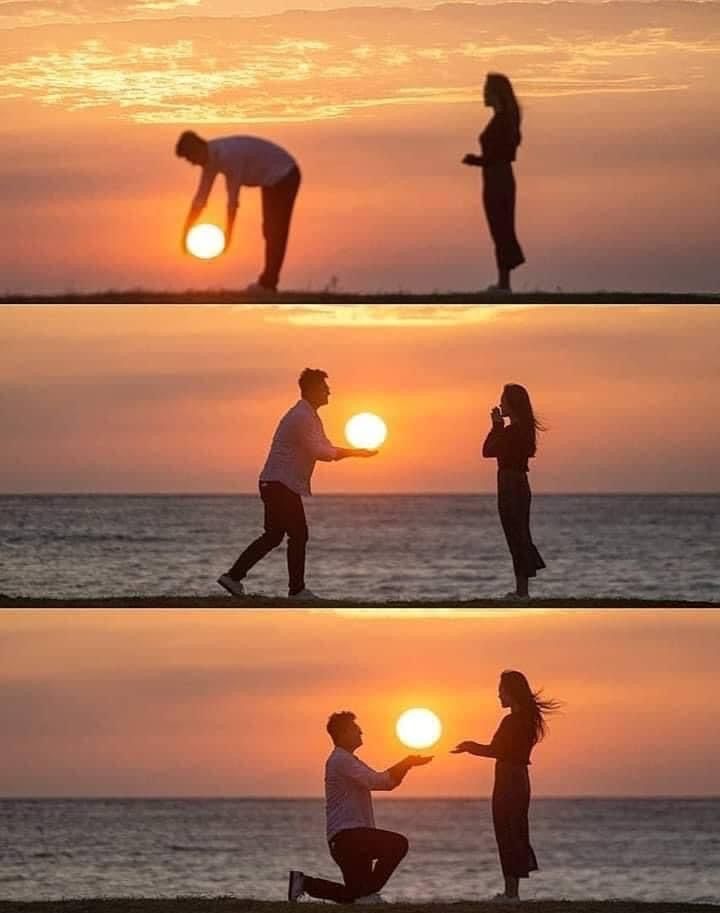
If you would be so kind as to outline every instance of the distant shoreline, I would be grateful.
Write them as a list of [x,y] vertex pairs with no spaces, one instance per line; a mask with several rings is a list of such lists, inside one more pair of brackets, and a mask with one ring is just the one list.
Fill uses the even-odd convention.
[[309,603],[302,603],[279,597],[246,596],[238,599],[227,596],[155,596],[135,595],[127,597],[113,596],[80,599],[43,597],[14,596],[0,593],[0,609],[15,608],[40,609],[48,608],[65,609],[73,608],[86,609],[116,608],[121,609],[156,609],[160,608],[183,609],[263,610],[270,609],[292,610],[301,609],[367,609],[386,610],[463,609],[467,610],[534,609],[626,609],[635,608],[658,609],[719,609],[720,602],[660,599],[656,600],[625,598],[587,598],[579,597],[532,599],[528,604],[499,599],[484,599],[433,601],[412,600],[379,602],[324,599]]
[[[168,898],[117,898],[107,897],[83,900],[41,901],[24,902],[16,901],[0,901],[0,913],[285,913],[294,908],[286,902],[261,901],[229,897],[198,897]],[[720,904],[695,903],[587,900],[583,901],[539,900],[524,902],[514,909],[530,909],[535,913],[718,913]],[[424,903],[392,903],[389,908],[395,913],[438,913],[443,910],[452,913],[490,913],[497,910],[497,904],[484,901],[459,901],[445,902],[437,901]],[[302,903],[302,909],[314,913],[328,910],[328,904]]]
[[613,291],[575,292],[519,292],[506,296],[484,291],[419,293],[405,292],[348,293],[321,291],[287,291],[258,299],[241,290],[223,289],[188,290],[181,292],[133,289],[129,290],[108,290],[84,293],[26,294],[19,293],[0,296],[0,304],[253,304],[257,305],[282,304],[480,304],[495,305],[518,304],[621,304],[625,305],[646,304],[720,304],[720,292],[668,293]]

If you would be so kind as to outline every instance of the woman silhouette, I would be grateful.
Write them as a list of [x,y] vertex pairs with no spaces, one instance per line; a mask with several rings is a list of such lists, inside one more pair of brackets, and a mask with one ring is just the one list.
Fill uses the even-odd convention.
[[481,167],[483,175],[483,202],[491,236],[494,242],[498,274],[497,284],[489,286],[488,291],[511,292],[510,271],[526,261],[515,232],[515,211],[516,187],[512,165],[521,141],[521,112],[511,83],[507,76],[497,73],[488,73],[484,88],[484,105],[494,109],[493,117],[479,136],[482,155],[467,154],[463,160],[463,164]]
[[[498,459],[497,487],[499,515],[512,558],[516,582],[515,592],[506,594],[510,598],[524,600],[529,598],[528,580],[546,566],[532,539],[529,525],[531,501],[531,492],[527,477],[529,457],[535,457],[537,432],[543,428],[535,417],[527,390],[519,384],[507,384],[503,390],[499,407],[491,409],[492,426],[483,445],[483,457]],[[509,424],[505,426],[504,417],[509,418]]]
[[505,892],[495,896],[495,900],[519,900],[519,880],[538,868],[536,857],[530,842],[528,815],[531,790],[528,769],[532,747],[546,735],[547,725],[544,717],[560,708],[560,703],[550,699],[543,699],[540,692],[532,692],[525,676],[519,671],[504,671],[500,677],[498,696],[502,707],[512,711],[503,718],[489,746],[470,741],[460,742],[451,753],[468,753],[479,757],[496,758],[495,777],[492,798],[492,817],[505,884]]

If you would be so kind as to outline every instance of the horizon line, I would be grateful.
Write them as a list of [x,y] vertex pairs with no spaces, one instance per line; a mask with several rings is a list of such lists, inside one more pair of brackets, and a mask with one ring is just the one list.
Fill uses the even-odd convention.
[[[204,497],[259,497],[257,490],[237,491],[104,491],[100,490],[84,491],[51,491],[6,491],[0,492],[0,498],[63,497],[172,497],[181,498]],[[636,496],[659,497],[720,497],[720,490],[629,490],[583,491],[578,490],[562,491],[541,491],[533,491],[533,497],[615,497]],[[330,491],[312,494],[311,498],[340,497],[481,497],[497,496],[494,489],[487,490],[439,491],[372,491],[368,492]]]
[[[325,796],[320,794],[311,796],[221,795],[137,795],[59,796],[55,795],[41,796],[12,796],[0,795],[0,802],[13,801],[243,801],[247,802],[256,801],[278,802],[325,801]],[[643,800],[662,801],[667,800],[688,801],[707,800],[720,801],[720,793],[704,794],[603,794],[590,793],[570,795],[533,794],[533,799],[561,801],[595,800],[599,801],[620,800]],[[481,795],[455,796],[410,796],[391,798],[377,796],[374,801],[387,802],[449,801],[454,802],[477,801],[488,801],[492,798],[490,793]]]

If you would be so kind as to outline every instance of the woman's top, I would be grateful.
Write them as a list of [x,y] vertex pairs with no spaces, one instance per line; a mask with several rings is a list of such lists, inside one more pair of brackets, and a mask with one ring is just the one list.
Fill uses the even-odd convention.
[[489,746],[489,755],[498,760],[527,765],[531,764],[530,754],[535,742],[533,721],[530,713],[520,712],[510,713],[503,718]]
[[527,434],[516,424],[510,424],[506,426],[500,422],[493,422],[492,428],[485,440],[482,453],[484,458],[497,458],[499,469],[511,469],[528,472],[528,460],[531,455],[532,446]]
[[517,148],[520,143],[520,134],[517,123],[507,112],[496,112],[485,128],[479,136],[479,142],[482,153],[482,168],[502,163],[510,163],[515,161]]

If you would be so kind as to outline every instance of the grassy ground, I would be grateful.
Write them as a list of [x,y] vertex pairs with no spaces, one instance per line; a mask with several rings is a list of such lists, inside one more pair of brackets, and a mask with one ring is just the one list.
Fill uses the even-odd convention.
[[720,304],[720,293],[637,293],[618,291],[601,291],[586,293],[534,291],[516,293],[509,297],[485,292],[458,292],[423,294],[408,292],[390,292],[367,294],[302,291],[287,291],[259,300],[238,290],[224,289],[188,290],[182,292],[166,292],[137,289],[125,290],[110,290],[79,294],[71,293],[48,295],[8,295],[0,298],[0,304],[30,304],[35,303],[64,304],[223,304],[250,303],[307,304],[500,304],[713,304]]
[[148,596],[142,595],[78,599],[65,599],[17,597],[0,593],[0,608],[173,608],[184,609],[201,608],[234,610],[310,608],[331,609],[502,609],[524,607],[543,609],[587,609],[670,608],[679,609],[720,608],[720,603],[707,601],[657,600],[594,598],[577,597],[546,599],[533,599],[530,604],[498,599],[477,599],[462,601],[451,600],[430,602],[421,600],[374,603],[332,599],[320,600],[310,603],[303,603],[278,597],[247,596],[240,598],[225,596]]
[[[288,913],[290,904],[230,898],[179,897],[172,899],[149,899],[106,898],[44,902],[26,902],[0,901],[0,913]],[[718,913],[720,906],[711,904],[649,903],[626,901],[536,901],[524,903],[519,909],[531,907],[533,913]],[[459,901],[416,904],[391,904],[392,913],[495,913],[499,905],[488,902]],[[328,904],[303,903],[301,909],[306,913],[328,913]]]

